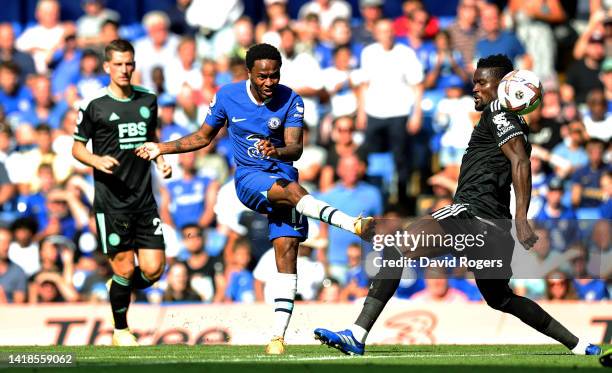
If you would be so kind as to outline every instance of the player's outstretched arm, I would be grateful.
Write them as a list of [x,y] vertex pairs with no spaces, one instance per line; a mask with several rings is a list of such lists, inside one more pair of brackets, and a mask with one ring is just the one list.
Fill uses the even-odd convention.
[[505,143],[500,149],[511,162],[512,180],[515,192],[516,202],[516,210],[515,214],[517,233],[517,238],[525,249],[529,249],[537,242],[537,237],[529,225],[527,219],[527,211],[529,206],[531,195],[531,176],[530,161],[525,149],[525,141],[523,136],[516,136]]
[[148,142],[139,147],[135,151],[136,155],[142,158],[149,160],[155,159],[160,155],[182,153],[198,150],[207,146],[208,146],[218,133],[220,127],[214,127],[204,123],[197,131],[174,141],[159,143]]
[[73,157],[83,163],[100,171],[108,174],[112,174],[112,169],[120,164],[114,157],[107,155],[103,156],[99,156],[92,153],[86,148],[86,144],[80,141],[74,141],[72,149],[72,153]]

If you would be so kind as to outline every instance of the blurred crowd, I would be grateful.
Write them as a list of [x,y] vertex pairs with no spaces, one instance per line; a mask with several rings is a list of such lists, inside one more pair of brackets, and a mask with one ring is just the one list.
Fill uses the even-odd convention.
[[[73,20],[60,18],[62,1],[38,0],[34,12],[35,23],[0,22],[0,303],[108,301],[105,283],[112,273],[98,245],[92,208],[93,194],[92,171],[72,158],[71,151],[79,101],[109,84],[102,68],[104,45],[120,37],[131,39],[136,49],[136,72],[133,81],[158,93],[159,134],[162,141],[174,140],[198,129],[219,86],[248,78],[243,61],[248,47],[262,41],[279,47],[283,57],[280,80],[302,96],[305,104],[304,153],[296,165],[302,183],[310,192],[347,213],[407,220],[451,203],[463,154],[478,116],[471,97],[471,78],[478,58],[499,52],[508,55],[518,68],[533,69],[542,80],[544,92],[541,106],[529,115],[533,191],[529,214],[535,222],[539,242],[527,255],[536,277],[511,281],[515,291],[539,300],[608,300],[612,285],[611,195],[612,71],[612,11],[606,1],[518,0],[457,0],[454,15],[441,15],[435,1],[385,0],[403,11],[390,15],[384,0],[258,0],[262,14],[251,16],[242,0],[160,0],[160,9],[145,13],[139,23],[123,23],[121,8],[109,9],[104,0],[81,0],[82,14]],[[268,287],[276,270],[265,217],[246,209],[237,199],[232,178],[234,162],[226,134],[222,131],[212,145],[198,152],[167,156],[175,171],[169,182],[154,176],[169,261],[165,276],[154,287],[133,295],[141,302],[244,302],[269,301]],[[298,298],[305,301],[337,302],[359,299],[366,295],[369,279],[362,264],[369,252],[355,236],[311,221],[310,238],[300,246],[298,262]],[[467,273],[437,273],[418,269],[405,274],[396,297],[417,300],[468,301],[482,300],[473,280]],[[287,10],[297,3],[301,5],[296,15]]]

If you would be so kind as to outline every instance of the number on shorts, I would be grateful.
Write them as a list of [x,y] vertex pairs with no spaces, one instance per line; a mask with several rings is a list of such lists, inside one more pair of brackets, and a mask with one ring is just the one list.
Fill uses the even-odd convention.
[[155,235],[161,235],[163,234],[162,231],[161,219],[156,217],[157,218],[154,218],[152,222],[153,224],[156,228],[154,234]]

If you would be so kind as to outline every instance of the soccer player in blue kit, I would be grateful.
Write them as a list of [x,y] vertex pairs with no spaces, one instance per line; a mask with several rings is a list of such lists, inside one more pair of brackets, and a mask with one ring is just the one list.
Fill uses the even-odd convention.
[[247,80],[226,85],[219,90],[212,101],[205,121],[198,131],[174,141],[162,143],[146,143],[136,150],[136,155],[151,161],[160,155],[193,151],[207,146],[223,126],[227,125],[233,152],[237,166],[235,176],[236,191],[240,201],[252,210],[268,215],[269,225],[269,236],[275,251],[278,278],[274,281],[275,303],[275,325],[272,333],[273,337],[265,352],[271,354],[282,354],[285,350],[284,335],[292,313],[297,284],[296,263],[299,242],[306,240],[308,229],[307,216],[354,233],[367,240],[373,234],[374,220],[370,217],[352,217],[314,197],[298,184],[298,172],[291,163],[299,159],[303,150],[302,132],[304,107],[302,98],[289,88],[279,83],[282,60],[279,50],[268,44],[257,44],[249,49],[246,56],[246,65],[250,76]]

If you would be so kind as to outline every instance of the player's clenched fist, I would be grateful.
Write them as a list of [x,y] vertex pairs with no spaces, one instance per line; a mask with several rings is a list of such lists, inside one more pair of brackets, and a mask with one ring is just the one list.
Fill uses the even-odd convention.
[[116,159],[111,156],[106,155],[104,156],[97,156],[93,158],[92,164],[94,168],[100,171],[108,174],[112,174],[112,169],[120,164]]
[[268,140],[260,140],[258,144],[258,149],[260,153],[264,156],[269,158],[270,157],[278,158],[278,152],[274,145]]
[[146,142],[135,150],[136,155],[146,160],[152,160],[156,158],[160,155],[160,151],[159,147],[157,143],[150,142]]

